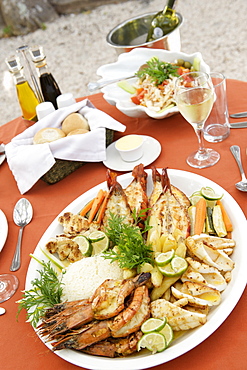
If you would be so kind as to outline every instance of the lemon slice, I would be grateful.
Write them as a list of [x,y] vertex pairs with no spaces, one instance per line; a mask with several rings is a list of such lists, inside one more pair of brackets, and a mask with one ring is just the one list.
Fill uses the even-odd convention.
[[162,274],[169,277],[173,277],[182,275],[184,273],[188,266],[187,261],[183,258],[175,255],[171,262],[164,266],[158,266],[158,268]]
[[175,250],[173,249],[169,251],[164,253],[160,253],[160,254],[156,256],[155,260],[157,265],[160,266],[164,266],[171,261],[175,254]]
[[220,195],[215,193],[214,189],[213,189],[210,187],[202,187],[201,190],[201,195],[206,199],[212,201],[216,200],[220,200],[223,196],[223,194]]
[[174,338],[173,331],[172,327],[167,323],[166,324],[159,332],[160,334],[164,335],[166,340],[167,346],[169,346],[173,339]]
[[164,351],[167,347],[166,340],[164,336],[158,332],[152,332],[150,333],[144,334],[137,344],[137,350],[140,351],[142,347],[143,348],[146,348],[154,354],[154,353]]
[[166,324],[166,317],[164,320],[156,318],[150,318],[143,323],[141,327],[141,331],[145,334],[155,331],[159,331],[164,328],[164,327]]
[[92,242],[96,242],[104,239],[106,235],[104,232],[96,230],[96,231],[91,232],[88,236],[88,239]]
[[102,253],[108,249],[109,245],[109,239],[106,234],[105,234],[104,238],[99,240],[100,241],[92,242],[93,251],[92,249],[92,255],[97,255]]
[[81,252],[83,256],[87,257],[91,256],[92,252],[92,245],[89,240],[85,236],[81,235],[79,235],[74,238],[73,237],[73,241],[77,243]]

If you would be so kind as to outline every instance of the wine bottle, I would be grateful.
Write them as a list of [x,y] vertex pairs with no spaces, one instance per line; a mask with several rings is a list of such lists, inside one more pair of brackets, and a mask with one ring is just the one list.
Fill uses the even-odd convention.
[[153,17],[147,37],[146,42],[149,42],[157,39],[160,38],[174,30],[178,24],[179,20],[174,9],[175,7],[176,0],[168,0],[166,5],[163,10],[159,12]]
[[33,124],[37,120],[36,113],[36,107],[39,103],[39,102],[34,92],[26,78],[24,74],[23,67],[20,62],[20,58],[14,55],[10,57],[5,59],[5,61],[13,77],[15,83],[17,95],[21,110],[23,119],[26,121],[26,125],[29,126]]
[[50,72],[46,62],[46,57],[43,52],[43,48],[40,46],[35,46],[29,49],[31,56],[32,60],[34,63],[39,77],[41,89],[43,95],[44,101],[50,101],[54,106],[56,110],[57,108],[57,103],[56,99],[61,93],[60,89],[55,79],[51,73]]

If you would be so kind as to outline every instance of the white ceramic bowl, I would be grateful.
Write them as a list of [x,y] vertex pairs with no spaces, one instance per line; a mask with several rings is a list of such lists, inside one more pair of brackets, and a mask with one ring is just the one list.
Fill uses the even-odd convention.
[[[178,59],[183,59],[192,63],[195,57],[200,58],[200,70],[209,73],[210,68],[204,61],[200,52],[197,52],[192,54],[188,54],[181,52],[175,52],[159,49],[138,48],[126,53],[120,54],[118,58],[117,62],[101,66],[97,71],[97,74],[102,77],[98,82],[106,81],[118,78],[125,78],[133,75],[138,71],[139,67],[148,61],[151,57],[158,57],[160,60],[168,62],[173,62]],[[109,104],[114,105],[122,112],[128,116],[133,117],[140,117],[149,116],[155,119],[162,119],[178,113],[178,108],[175,106],[162,112],[155,112],[143,106],[136,105],[130,100],[131,95],[116,84],[118,83],[113,83],[100,89],[104,93],[104,98]],[[137,79],[135,77],[127,80],[130,84],[134,84]]]
[[141,158],[143,154],[143,144],[144,140],[142,136],[133,134],[132,135],[128,135],[124,136],[116,141],[115,146],[116,149],[119,153],[122,159],[123,160],[127,162],[132,162],[137,160]]

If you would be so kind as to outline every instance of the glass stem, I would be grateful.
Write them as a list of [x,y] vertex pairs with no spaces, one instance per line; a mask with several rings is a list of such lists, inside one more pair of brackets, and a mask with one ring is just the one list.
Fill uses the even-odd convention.
[[197,136],[199,144],[199,148],[198,153],[200,155],[205,155],[206,151],[204,145],[203,134],[203,132],[202,128],[195,128],[195,132]]

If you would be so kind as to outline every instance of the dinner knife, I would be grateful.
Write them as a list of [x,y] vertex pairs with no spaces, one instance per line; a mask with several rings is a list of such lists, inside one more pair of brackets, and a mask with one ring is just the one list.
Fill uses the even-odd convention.
[[247,117],[247,112],[241,112],[239,113],[231,114],[230,117],[235,118],[240,118]]
[[247,128],[247,121],[243,122],[230,123],[230,128]]

